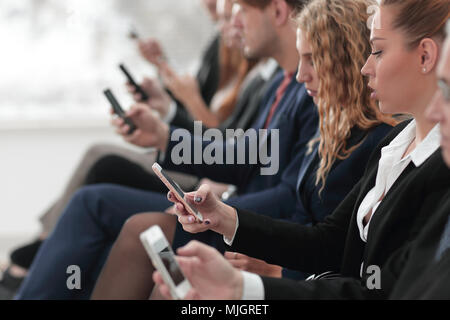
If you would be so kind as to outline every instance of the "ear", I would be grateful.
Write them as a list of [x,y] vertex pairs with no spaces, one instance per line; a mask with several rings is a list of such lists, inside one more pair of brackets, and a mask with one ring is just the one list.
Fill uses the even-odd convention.
[[424,38],[420,43],[418,48],[421,59],[421,69],[422,73],[428,73],[430,72],[435,69],[439,59],[440,47],[436,41],[430,38]]
[[285,0],[272,0],[272,4],[274,11],[273,10],[276,27],[277,26],[282,26],[288,22],[290,18],[291,12],[292,10]]

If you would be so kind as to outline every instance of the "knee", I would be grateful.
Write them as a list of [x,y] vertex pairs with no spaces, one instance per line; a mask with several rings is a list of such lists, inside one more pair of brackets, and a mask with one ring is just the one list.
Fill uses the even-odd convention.
[[118,169],[128,164],[127,160],[119,156],[110,154],[112,155],[106,155],[102,157],[93,164],[87,175],[86,180],[87,185],[105,182],[108,182],[112,179],[110,178],[115,176]]
[[176,218],[177,217],[161,213],[144,213],[134,215],[127,220],[124,225],[122,229],[120,237],[127,239],[133,239],[133,241],[139,241],[140,234],[152,226],[159,225],[170,242],[172,240],[176,224]]
[[97,208],[104,195],[108,194],[108,193],[112,186],[105,184],[95,184],[97,185],[87,186],[83,187],[77,190],[72,198],[69,203],[68,208],[76,209],[71,211],[79,212],[82,213],[87,211],[92,208]]

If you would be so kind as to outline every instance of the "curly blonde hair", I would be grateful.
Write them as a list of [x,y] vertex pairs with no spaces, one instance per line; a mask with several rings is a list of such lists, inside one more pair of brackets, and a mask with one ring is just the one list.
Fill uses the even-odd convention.
[[348,148],[346,143],[350,136],[352,128],[357,127],[363,130],[367,130],[382,123],[396,124],[395,120],[391,116],[383,115],[380,111],[375,101],[370,98],[371,91],[366,80],[360,72],[371,52],[370,41],[370,32],[366,24],[369,18],[368,7],[377,3],[371,0],[313,0],[296,17],[297,25],[303,32],[312,49],[312,58],[319,80],[319,84],[317,105],[320,119],[319,127],[320,131],[320,138],[310,142],[310,148],[319,140],[319,154],[321,159],[316,178],[316,184],[322,183],[321,192],[325,186],[326,178],[336,159],[342,160],[348,158],[354,150],[358,148],[362,142],[357,145]]

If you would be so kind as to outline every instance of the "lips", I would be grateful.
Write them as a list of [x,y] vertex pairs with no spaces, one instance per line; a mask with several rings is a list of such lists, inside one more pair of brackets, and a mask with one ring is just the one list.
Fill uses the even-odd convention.
[[310,95],[312,97],[316,97],[318,93],[317,91],[306,88],[308,89],[306,89],[309,96]]

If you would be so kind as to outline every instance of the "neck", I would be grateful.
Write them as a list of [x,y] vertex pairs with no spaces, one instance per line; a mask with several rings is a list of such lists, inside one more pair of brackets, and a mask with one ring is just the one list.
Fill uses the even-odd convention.
[[414,117],[416,121],[416,137],[415,142],[416,146],[420,144],[426,137],[436,124],[437,123],[430,122],[422,113],[422,115]]
[[434,77],[430,77],[431,81],[423,81],[423,90],[421,96],[422,99],[418,98],[417,103],[421,106],[416,108],[417,112],[416,111],[413,115],[416,122],[416,145],[420,144],[424,140],[428,134],[437,123],[429,121],[425,114],[429,104],[432,100],[437,88],[436,82]]
[[285,28],[281,29],[279,33],[278,42],[274,48],[276,48],[276,52],[274,52],[272,56],[278,63],[283,70],[287,72],[294,72],[298,69],[299,58],[298,53],[296,47],[296,33],[294,29],[290,24],[286,24]]

